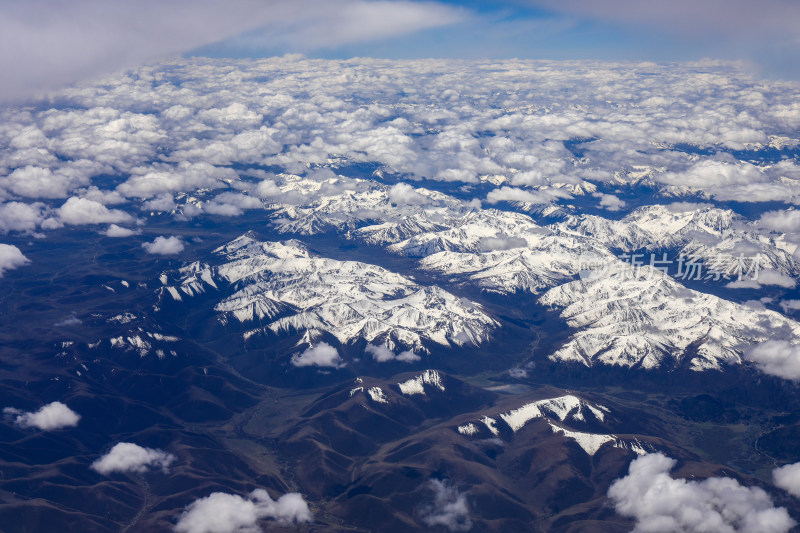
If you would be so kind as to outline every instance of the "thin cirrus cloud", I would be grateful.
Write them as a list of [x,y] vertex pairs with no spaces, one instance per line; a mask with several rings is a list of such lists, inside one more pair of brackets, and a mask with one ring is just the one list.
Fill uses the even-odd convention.
[[621,29],[637,35],[637,43],[647,48],[660,34],[664,39],[661,46],[667,48],[666,56],[676,57],[675,49],[683,48],[691,58],[703,53],[709,56],[753,60],[768,72],[784,76],[797,76],[800,72],[797,67],[797,45],[800,40],[800,27],[795,23],[800,17],[800,4],[793,0],[767,0],[760,2],[745,0],[676,0],[669,2],[630,0],[573,0],[569,2],[554,0],[518,0],[519,3],[566,17],[606,25],[606,29],[599,32],[611,38],[614,29]]
[[466,10],[434,2],[329,0],[321,2],[311,0],[298,2],[276,2],[273,18],[257,28],[231,40],[222,47],[247,53],[261,49],[271,50],[282,48],[286,51],[308,52],[321,49],[331,48],[377,40],[383,40],[424,30],[454,24],[465,20],[469,14]]
[[76,0],[69,2],[54,0],[33,0],[26,2],[0,1],[4,14],[0,21],[0,61],[4,82],[0,88],[0,101],[21,101],[38,91],[50,89],[85,78],[184,52],[247,33],[240,43],[250,45],[285,45],[291,50],[302,51],[387,38],[457,22],[465,16],[463,9],[434,2],[348,0],[233,0],[223,3],[210,0],[182,0],[129,2],[122,0]]
[[797,37],[800,33],[795,21],[800,17],[800,6],[792,0],[766,0],[757,3],[746,0],[674,0],[670,2],[661,2],[634,0],[574,0],[567,2],[552,0],[524,0],[526,4],[559,12],[596,19],[619,24],[635,24],[653,27],[689,38],[710,39],[722,37],[737,38],[780,34]]

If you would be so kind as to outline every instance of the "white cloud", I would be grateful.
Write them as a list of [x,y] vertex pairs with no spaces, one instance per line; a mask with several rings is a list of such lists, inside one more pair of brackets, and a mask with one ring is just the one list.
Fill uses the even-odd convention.
[[613,195],[609,194],[601,193],[598,192],[593,194],[593,196],[600,199],[599,206],[610,211],[617,211],[621,209],[626,206],[626,202]]
[[155,255],[174,255],[178,254],[184,250],[184,245],[180,238],[173,236],[167,237],[159,236],[154,239],[154,242],[148,242],[141,244],[147,253]]
[[281,195],[283,192],[277,184],[273,179],[264,179],[258,183],[256,189],[256,193],[259,197],[264,198],[268,198]]
[[759,225],[773,231],[784,233],[793,233],[800,232],[800,210],[791,209],[787,210],[770,211],[762,214],[759,220]]
[[774,285],[786,288],[794,288],[796,284],[795,280],[789,276],[773,270],[763,270],[757,273],[759,274],[753,279],[761,285]]
[[465,494],[458,491],[456,487],[445,480],[431,479],[428,485],[434,494],[432,501],[421,508],[421,520],[430,527],[442,526],[451,531],[467,531],[471,529],[472,523],[469,517],[469,508]]
[[744,487],[732,478],[714,477],[699,481],[670,478],[669,472],[676,465],[676,461],[658,452],[637,458],[631,463],[628,475],[615,481],[609,489],[608,495],[618,514],[636,519],[635,531],[651,533],[701,533],[705,532],[726,533],[786,533],[795,525],[785,508],[776,508],[765,491],[757,487]]
[[23,266],[30,262],[22,253],[19,248],[13,245],[4,244],[0,243],[0,277],[2,277],[5,271],[15,269],[21,266]]
[[763,270],[753,274],[752,278],[745,278],[727,283],[725,286],[729,288],[742,289],[759,289],[766,285],[779,286],[785,288],[795,288],[796,282],[792,277],[773,270]]
[[229,192],[218,194],[212,201],[203,204],[202,208],[204,212],[211,214],[223,216],[240,216],[245,210],[258,209],[263,207],[263,203],[258,198],[244,194]]
[[264,489],[256,489],[245,498],[238,495],[216,492],[192,502],[184,511],[175,527],[176,533],[258,533],[262,530],[258,523],[264,519],[272,519],[283,525],[312,522],[313,517],[303,497],[298,493],[287,493],[274,501]]
[[388,194],[389,199],[392,203],[400,205],[426,205],[431,203],[431,199],[427,196],[419,192],[414,188],[408,184],[404,183],[398,183],[389,189]]
[[27,232],[31,232],[35,231],[37,227],[41,225],[45,217],[46,206],[41,203],[25,203],[14,201],[0,204],[0,233],[7,233],[11,231]]
[[365,350],[365,353],[372,356],[376,361],[380,363],[392,361],[397,361],[411,363],[421,360],[420,356],[409,350],[396,354],[385,345],[376,345],[368,344]]
[[201,188],[217,189],[227,186],[224,180],[237,180],[238,176],[235,171],[229,168],[220,168],[205,162],[197,162],[193,163],[184,161],[174,167],[164,166],[153,166],[142,169],[142,174],[133,176],[117,187],[117,191],[127,197],[149,198],[167,193],[180,192],[191,192]]
[[395,359],[395,355],[394,352],[384,345],[376,345],[368,344],[365,350],[365,353],[370,355],[379,363],[391,361]]
[[174,210],[176,207],[173,195],[169,193],[163,193],[142,203],[141,208],[144,211],[167,212]]
[[745,358],[755,363],[759,370],[766,374],[777,376],[789,380],[800,380],[800,345],[780,340],[771,340],[760,343],[744,353]]
[[133,230],[119,226],[115,224],[111,224],[104,233],[107,237],[118,238],[122,238],[131,236],[136,234],[137,232]]
[[45,431],[77,426],[81,417],[66,405],[60,402],[56,401],[48,404],[33,412],[25,412],[18,409],[8,407],[3,410],[4,414],[13,418],[15,424],[23,428],[37,428]]
[[59,216],[62,222],[69,225],[95,224],[108,223],[128,223],[134,221],[134,217],[123,211],[115,209],[109,209],[104,205],[98,202],[84,198],[70,197],[58,210]]
[[527,247],[529,242],[523,238],[505,235],[500,234],[494,237],[484,237],[479,240],[477,245],[479,250],[483,252],[499,251]]
[[797,310],[800,310],[800,300],[785,300],[780,302],[780,306],[783,310],[785,312]]
[[0,185],[20,196],[34,198],[62,198],[66,196],[69,185],[68,180],[63,177],[55,176],[49,168],[44,168],[33,166],[24,166],[26,167],[16,169],[5,178],[0,179]]
[[800,463],[795,463],[782,466],[773,470],[772,475],[775,486],[785,490],[794,496],[800,498]]
[[396,356],[396,360],[402,362],[411,363],[416,362],[421,360],[421,357],[415,353],[411,350],[406,350],[401,352]]
[[168,467],[176,460],[175,456],[162,450],[143,447],[133,443],[119,442],[109,452],[93,462],[90,468],[101,474],[108,475],[117,472],[123,472],[144,473],[151,469],[160,469],[164,472],[168,471]]
[[685,213],[697,211],[706,210],[714,207],[713,204],[708,203],[692,202],[673,202],[665,205],[666,209],[671,212],[676,213]]
[[765,176],[758,168],[751,164],[747,163],[736,164],[712,160],[704,160],[695,164],[683,172],[667,172],[656,176],[657,180],[663,183],[705,189],[736,185],[745,185],[765,181]]
[[291,360],[292,365],[298,367],[315,366],[341,368],[344,364],[336,348],[325,342],[319,342],[316,346],[310,347],[300,354],[295,354]]
[[568,192],[558,189],[552,189],[550,188],[531,191],[505,186],[489,192],[486,199],[488,203],[495,204],[502,201],[513,202],[524,202],[534,204],[547,204],[559,199],[571,198],[572,197]]
[[68,327],[81,325],[83,322],[73,314],[73,315],[68,316],[63,319],[58,321],[54,323],[54,326],[59,327]]

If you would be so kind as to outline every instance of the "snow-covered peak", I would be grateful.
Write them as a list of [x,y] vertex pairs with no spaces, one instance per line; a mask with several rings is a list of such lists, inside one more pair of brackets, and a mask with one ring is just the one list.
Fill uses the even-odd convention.
[[333,185],[317,187],[314,180],[286,175],[279,187],[280,194],[275,196],[273,205],[278,230],[284,233],[293,233],[303,235],[312,235],[333,231],[345,232],[356,231],[363,226],[375,225],[377,231],[400,227],[397,237],[413,234],[413,225],[405,222],[416,220],[420,225],[420,230],[430,229],[435,221],[461,216],[475,208],[463,202],[440,192],[422,188],[414,188],[406,184],[400,184],[392,187],[366,180],[352,180],[347,187]]
[[613,262],[603,271],[598,271],[587,277],[549,290],[540,299],[541,303],[561,310],[561,315],[570,327],[577,330],[563,347],[550,356],[551,360],[579,362],[586,365],[601,364],[632,367],[637,366],[647,369],[684,364],[694,370],[721,369],[724,364],[741,363],[743,350],[750,345],[772,338],[793,338],[800,333],[800,324],[775,312],[734,303],[715,296],[687,289],[668,275],[650,267],[634,268],[620,262]]
[[404,382],[397,384],[401,393],[408,396],[417,394],[422,395],[426,395],[425,388],[426,385],[437,389],[441,391],[445,390],[442,378],[438,371],[429,369],[419,375]]
[[602,406],[592,404],[573,395],[565,395],[565,396],[532,402],[500,415],[500,418],[504,420],[513,431],[519,431],[526,423],[535,418],[547,417],[556,419],[562,422],[569,420],[584,422],[592,418],[603,423],[608,409]]
[[735,275],[741,271],[740,259],[745,256],[750,261],[758,260],[758,268],[791,275],[800,272],[800,267],[793,255],[797,245],[779,242],[767,235],[752,223],[748,223],[740,216],[729,210],[691,204],[648,205],[633,211],[621,220],[610,220],[594,215],[575,215],[549,227],[555,231],[568,235],[587,237],[610,248],[628,252],[645,249],[652,250],[675,249],[679,255],[714,266],[715,270]]
[[498,417],[511,431],[512,436],[534,420],[543,420],[554,434],[558,434],[572,440],[588,454],[593,455],[602,447],[608,444],[621,449],[638,454],[654,451],[652,446],[637,439],[624,439],[612,434],[595,433],[575,430],[567,424],[584,426],[589,423],[604,423],[609,409],[601,405],[591,403],[574,395],[568,394],[563,396],[530,402],[494,417],[484,415],[479,421],[458,425],[456,431],[463,436],[471,438],[485,438],[489,436],[496,438],[501,436],[501,430],[498,426]]

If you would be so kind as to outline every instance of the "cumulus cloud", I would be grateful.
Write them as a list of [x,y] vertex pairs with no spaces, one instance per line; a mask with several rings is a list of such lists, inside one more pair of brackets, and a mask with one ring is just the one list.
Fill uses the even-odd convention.
[[344,364],[336,348],[325,342],[321,342],[314,346],[310,347],[300,354],[296,354],[290,359],[293,366],[300,367],[315,366],[341,368]]
[[397,361],[411,363],[421,360],[420,356],[410,350],[406,350],[396,354],[385,345],[376,345],[368,344],[365,350],[365,353],[372,356],[374,360],[380,363],[392,361]]
[[400,205],[426,205],[431,203],[431,199],[427,196],[419,192],[414,188],[408,184],[404,183],[398,183],[390,188],[388,192],[389,199],[392,203]]
[[194,501],[187,506],[175,527],[176,533],[256,533],[262,531],[259,520],[270,519],[282,525],[287,525],[310,522],[314,519],[306,502],[299,493],[286,493],[274,501],[264,489],[256,489],[245,498],[234,494],[216,492]]
[[115,209],[109,209],[104,205],[98,202],[84,198],[70,197],[58,210],[59,216],[62,222],[69,225],[97,224],[106,223],[129,223],[135,220],[133,217],[124,211]]
[[178,254],[184,250],[184,245],[180,238],[173,236],[167,237],[159,236],[154,239],[154,242],[148,242],[141,244],[147,253],[155,255],[174,255]]
[[15,269],[21,266],[23,266],[30,262],[22,253],[19,248],[13,245],[4,244],[0,243],[0,277],[2,277],[5,271]]
[[4,415],[13,419],[14,423],[20,427],[25,428],[34,428],[47,431],[76,426],[81,417],[66,405],[60,402],[56,401],[44,406],[34,412],[25,412],[18,409],[8,407],[3,410]]
[[203,204],[202,208],[204,212],[211,214],[223,216],[240,216],[245,210],[258,209],[263,207],[263,203],[257,198],[244,194],[229,192],[218,194],[212,201]]
[[745,185],[757,182],[764,181],[765,177],[754,164],[742,163],[737,164],[713,160],[704,160],[695,164],[683,172],[668,172],[657,175],[656,180],[664,183],[702,189],[735,185]]
[[235,171],[229,168],[216,167],[206,162],[192,162],[182,161],[176,166],[155,166],[143,168],[143,173],[131,177],[116,188],[118,192],[127,197],[149,198],[165,194],[177,192],[191,192],[202,188],[217,189],[228,186],[225,180],[237,180],[238,176]]
[[601,193],[598,192],[593,194],[594,197],[599,198],[599,203],[600,207],[604,208],[610,211],[618,211],[626,206],[626,202],[613,195],[609,194]]
[[[685,187],[696,187],[704,197],[798,201],[800,167],[791,162],[756,166],[719,151],[691,155],[667,147],[679,144],[713,148],[768,141],[765,134],[792,136],[800,124],[793,92],[782,86],[755,82],[747,73],[730,65],[628,65],[592,62],[565,65],[549,62],[446,62],[369,60],[325,61],[286,56],[258,61],[179,59],[108,77],[98,83],[61,91],[49,107],[6,110],[0,129],[0,144],[7,147],[0,156],[0,200],[0,232],[58,228],[58,212],[21,194],[78,197],[90,202],[98,219],[121,215],[110,206],[141,198],[141,208],[171,211],[177,202],[186,218],[203,213],[234,216],[257,207],[258,198],[288,210],[280,215],[294,219],[289,206],[308,205],[322,197],[359,189],[364,182],[342,178],[324,167],[364,164],[385,175],[470,182],[503,185],[487,194],[489,203],[507,201],[543,205],[580,193],[579,185],[592,194],[591,181],[616,179],[661,183],[670,195],[690,194]],[[390,200],[400,205],[424,205],[434,196],[405,183],[390,188]],[[182,85],[178,92],[172,84],[141,83],[167,76]],[[604,207],[621,207],[611,196],[598,196]],[[96,176],[129,176],[123,183],[103,178],[86,182]],[[307,176],[307,185],[298,186],[291,173]],[[650,76],[631,76],[631,68],[648,70]],[[352,99],[354,87],[371,105]],[[297,78],[298,69],[314,74]],[[547,105],[530,108],[531,101]],[[586,109],[575,103],[592,102]]]
[[773,470],[772,474],[774,485],[786,491],[794,496],[800,498],[800,463],[795,463],[782,466]]
[[104,233],[107,237],[118,238],[122,238],[131,236],[137,234],[137,231],[122,227],[115,224],[111,224]]
[[789,209],[789,210],[770,211],[762,214],[759,220],[759,225],[767,229],[784,233],[795,233],[800,232],[800,210]]
[[744,487],[732,478],[714,477],[699,481],[670,478],[669,472],[676,466],[676,461],[658,452],[637,458],[631,463],[628,475],[615,481],[609,489],[608,495],[618,514],[636,519],[636,531],[652,533],[673,533],[677,531],[689,533],[713,532],[746,533],[785,533],[795,525],[785,508],[776,508],[765,491],[757,487]]
[[451,531],[467,531],[471,529],[472,523],[469,517],[469,508],[465,494],[461,492],[454,486],[446,480],[431,479],[428,486],[433,492],[433,500],[422,507],[420,515],[423,522],[430,527],[442,526]]
[[790,380],[800,380],[800,345],[781,340],[771,340],[760,343],[744,353],[745,358],[755,363],[759,370],[764,373]]
[[510,202],[522,202],[534,204],[547,204],[560,199],[570,198],[572,197],[568,192],[558,189],[554,189],[550,188],[531,191],[518,188],[503,186],[488,193],[486,200],[488,203],[495,204],[503,201]]
[[141,474],[155,468],[167,472],[169,466],[176,460],[175,456],[162,450],[143,447],[133,443],[119,442],[109,452],[93,462],[90,468],[105,476],[117,472],[125,473],[130,472]]
[[151,211],[160,212],[171,211],[176,208],[173,195],[169,193],[164,193],[142,203],[141,208],[144,211]]
[[7,233],[12,231],[25,232],[31,232],[35,231],[37,227],[41,225],[45,218],[46,206],[42,203],[25,203],[14,201],[0,204],[0,233]]

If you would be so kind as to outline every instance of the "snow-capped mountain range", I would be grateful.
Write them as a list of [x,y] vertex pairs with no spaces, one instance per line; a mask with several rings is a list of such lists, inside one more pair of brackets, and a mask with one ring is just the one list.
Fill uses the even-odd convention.
[[[700,204],[653,205],[636,209],[618,221],[588,214],[570,216],[544,227],[524,213],[482,208],[439,192],[410,186],[392,187],[364,180],[314,179],[282,174],[271,207],[275,212],[274,224],[280,232],[302,236],[336,231],[342,238],[382,248],[388,253],[416,258],[418,268],[450,283],[465,284],[505,295],[523,291],[538,295],[542,304],[556,310],[574,332],[567,342],[548,355],[549,360],[653,369],[658,367],[723,370],[727,364],[740,364],[749,346],[774,338],[790,340],[800,331],[798,323],[776,312],[687,289],[679,281],[658,270],[631,268],[611,252],[665,251],[702,262],[730,275],[727,281],[732,288],[743,266],[742,257],[756,258],[760,283],[791,287],[799,270],[796,244],[728,210]],[[483,344],[499,324],[475,303],[460,299],[436,286],[422,287],[411,279],[376,266],[315,256],[298,241],[259,243],[246,235],[215,251],[223,264],[196,263],[183,268],[164,288],[176,300],[215,288],[232,288],[214,305],[222,320],[264,324],[244,334],[304,332],[308,341],[327,331],[344,344],[363,339],[395,349],[425,350],[425,341],[444,345]],[[583,276],[586,257],[605,265],[600,275]],[[759,287],[758,281],[738,282],[740,287]]]
[[194,263],[163,277],[164,289],[174,300],[181,300],[201,293],[226,290],[214,307],[222,321],[234,320],[247,324],[267,323],[244,334],[298,332],[307,334],[306,339],[314,339],[322,332],[330,333],[344,344],[361,339],[393,349],[401,347],[425,352],[426,341],[446,345],[478,345],[489,339],[497,324],[477,303],[455,296],[437,286],[421,286],[410,279],[377,266],[355,261],[340,261],[314,255],[299,241],[259,242],[251,236],[244,235],[214,251],[222,262],[214,266],[203,263]]
[[769,339],[791,339],[800,334],[800,324],[776,312],[752,305],[737,304],[712,295],[688,289],[663,272],[648,266],[636,268],[618,261],[607,265],[605,269],[592,272],[580,279],[551,289],[540,298],[541,303],[560,310],[561,316],[575,332],[565,345],[549,356],[554,361],[574,361],[587,365],[602,364],[652,369],[668,364],[686,365],[693,370],[722,369],[725,364],[741,364],[743,352],[751,346]]
[[653,450],[652,446],[635,438],[623,439],[615,435],[574,430],[570,425],[584,425],[588,422],[599,423],[604,422],[609,409],[601,405],[593,404],[574,395],[570,394],[564,396],[534,401],[520,406],[507,412],[491,416],[484,415],[479,421],[466,423],[457,427],[458,433],[470,438],[498,438],[501,434],[501,427],[515,434],[533,420],[544,420],[549,426],[552,432],[572,440],[588,454],[593,455],[603,446],[607,444],[641,455]]
[[739,273],[741,256],[758,259],[758,269],[773,271],[783,275],[798,275],[800,267],[794,255],[798,248],[797,244],[787,242],[783,235],[772,235],[730,210],[716,208],[709,205],[679,204],[669,205],[654,205],[636,209],[621,220],[612,220],[593,215],[572,215],[551,227],[567,234],[590,238],[611,248],[630,253],[639,250],[656,250],[673,249],[685,257],[711,264],[721,271],[734,275]]

